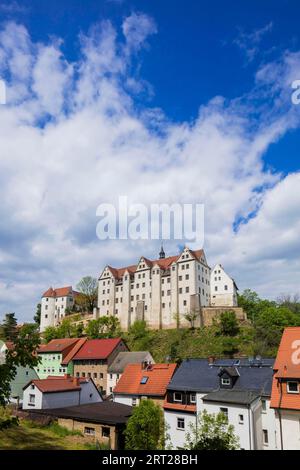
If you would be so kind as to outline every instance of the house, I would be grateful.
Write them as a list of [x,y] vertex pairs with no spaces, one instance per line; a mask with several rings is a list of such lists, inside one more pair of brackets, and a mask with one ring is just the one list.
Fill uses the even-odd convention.
[[272,376],[273,372],[272,368],[274,360],[264,359],[222,359],[218,360],[194,359],[187,359],[180,365],[167,388],[167,393],[164,405],[164,414],[173,448],[183,448],[191,424],[196,424],[196,417],[202,410],[215,414],[221,411],[227,416],[228,422],[234,426],[235,432],[240,438],[240,447],[247,450],[258,449],[276,449],[275,419],[274,412],[270,407]]
[[[34,379],[38,379],[38,375],[34,369],[28,366],[24,366],[18,365],[16,368],[16,374],[14,378],[10,383],[10,397],[9,399],[10,403],[14,403],[21,404],[23,400],[23,387],[30,381]],[[4,364],[6,356],[6,351],[13,349],[13,343],[9,341],[5,342],[0,340],[0,364]]]
[[138,351],[136,352],[124,351],[119,353],[111,364],[108,368],[107,381],[107,393],[111,394],[118,381],[121,377],[127,365],[130,364],[154,363],[152,355],[147,351]]
[[42,410],[34,413],[43,414],[57,419],[59,425],[73,431],[78,431],[90,438],[92,442],[98,441],[99,443],[108,445],[110,449],[115,450],[119,449],[124,449],[124,437],[123,433],[126,423],[132,412],[132,407],[108,401],[103,402],[53,409]]
[[72,309],[74,306],[76,297],[79,293],[73,290],[72,286],[65,287],[57,288],[53,289],[51,286],[42,296],[41,305],[41,310],[40,333],[44,332],[47,327],[52,326],[57,326],[65,316],[69,309]]
[[40,379],[46,378],[50,375],[55,376],[63,376],[66,374],[73,375],[74,370],[73,365],[73,357],[86,342],[86,338],[65,338],[61,339],[53,339],[47,344],[41,345],[37,351],[38,356],[40,359],[40,363],[35,368],[37,374]]
[[272,386],[271,407],[275,412],[276,424],[277,447],[282,450],[300,450],[300,429],[299,425],[300,421],[300,327],[290,327],[285,329],[282,336],[274,366],[274,374]]
[[167,387],[176,369],[177,364],[143,364],[128,364],[125,369],[113,392],[114,402],[121,403],[131,406],[135,406],[139,404],[142,399],[151,399],[162,407],[164,403]]
[[176,316],[180,316],[181,323],[186,323],[184,315],[192,311],[200,312],[200,306],[210,306],[210,268],[207,263],[205,254],[203,250],[192,251],[186,246],[182,252],[174,256],[166,257],[162,247],[157,259],[151,260],[143,256],[138,260],[137,264],[120,268],[116,268],[106,265],[99,278],[98,289],[98,307],[95,311],[95,318],[107,315],[116,315],[120,321],[122,329],[126,330],[138,319],[147,321],[150,328],[176,328]]
[[112,363],[118,354],[123,351],[128,351],[127,346],[121,338],[114,338],[110,339],[101,339],[87,340],[84,344],[78,351],[73,358],[74,368],[74,375],[77,377],[91,377],[101,392],[101,393],[106,394],[107,382],[107,374],[108,368]]
[[92,379],[88,378],[82,379],[77,378],[66,375],[63,377],[55,377],[50,376],[46,379],[31,380],[23,389],[23,409],[26,410],[56,408],[102,402],[102,397]]
[[236,307],[238,304],[237,294],[238,288],[235,282],[225,271],[221,264],[217,264],[211,272],[210,280],[211,292],[211,306],[221,306]]

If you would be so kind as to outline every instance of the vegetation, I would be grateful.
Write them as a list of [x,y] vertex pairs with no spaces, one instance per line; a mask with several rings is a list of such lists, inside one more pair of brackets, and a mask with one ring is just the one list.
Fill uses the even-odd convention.
[[79,308],[80,311],[93,313],[93,309],[96,305],[97,301],[97,280],[91,276],[83,277],[76,287],[76,288],[80,294],[76,298],[76,304]]
[[234,337],[235,336],[239,333],[240,329],[238,321],[234,312],[235,311],[228,311],[226,312],[222,312],[221,316],[220,317],[220,333],[221,335]]
[[58,338],[77,338],[83,336],[84,330],[83,323],[75,323],[75,319],[71,319],[67,317],[62,320],[61,324],[56,327],[50,327],[52,326],[46,328],[43,334],[45,341],[48,343],[50,340]]
[[38,303],[36,308],[36,312],[33,318],[34,322],[39,326],[40,325],[41,315],[41,303]]
[[125,431],[125,446],[127,450],[156,450],[164,448],[165,440],[165,431],[163,411],[160,406],[156,404],[151,400],[142,400],[138,406],[133,409],[133,414],[129,419]]
[[7,341],[14,341],[17,335],[17,321],[15,317],[15,313],[5,313],[5,318],[1,326],[2,326],[2,332],[3,338]]
[[205,410],[198,415],[196,424],[190,424],[190,431],[187,433],[185,447],[190,450],[235,450],[239,449],[239,442],[238,438],[234,433],[234,427],[228,424],[228,418],[221,412],[217,414],[210,414]]
[[89,322],[85,332],[88,338],[93,339],[108,338],[112,338],[117,337],[121,335],[120,324],[118,319],[114,316],[104,316]]
[[197,318],[199,314],[198,314],[194,311],[187,313],[184,316],[184,317],[190,324],[191,329],[194,329],[195,323]]
[[35,324],[27,324],[18,330],[16,336],[14,336],[14,345],[13,349],[6,352],[6,356],[5,363],[0,364],[0,405],[5,405],[10,395],[10,384],[16,374],[18,366],[26,366],[33,367],[38,365],[39,361],[38,357],[34,356],[33,353],[38,347],[40,342],[39,334]]
[[13,416],[12,415],[11,410],[7,407],[1,406],[0,409],[0,431],[7,429],[11,427],[16,426],[20,423],[17,417]]

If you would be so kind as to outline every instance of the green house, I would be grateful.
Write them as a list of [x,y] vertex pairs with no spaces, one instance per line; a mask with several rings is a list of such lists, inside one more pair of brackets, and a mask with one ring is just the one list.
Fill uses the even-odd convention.
[[57,339],[51,340],[48,344],[40,346],[37,352],[41,362],[35,368],[36,373],[41,380],[50,376],[63,376],[66,374],[73,375],[74,369],[72,360],[74,356],[84,344],[87,338],[66,338],[62,339]]

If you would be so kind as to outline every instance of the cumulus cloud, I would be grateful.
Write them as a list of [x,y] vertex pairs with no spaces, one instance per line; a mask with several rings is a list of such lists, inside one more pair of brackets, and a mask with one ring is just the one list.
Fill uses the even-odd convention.
[[[124,41],[118,40],[117,31],[109,21],[95,25],[87,34],[81,34],[78,59],[72,63],[63,55],[61,39],[55,37],[46,43],[34,43],[24,26],[8,23],[0,33],[1,70],[7,81],[9,94],[7,105],[0,108],[0,312],[15,310],[20,319],[30,320],[41,293],[51,285],[56,286],[74,284],[85,274],[97,276],[106,263],[118,266],[136,261],[141,254],[152,258],[159,248],[157,241],[99,241],[96,236],[96,210],[99,204],[105,202],[117,204],[119,195],[127,195],[130,203],[204,203],[206,216],[205,246],[210,264],[221,261],[241,287],[251,287],[270,297],[277,297],[279,288],[293,292],[298,290],[299,268],[294,260],[299,226],[299,202],[296,197],[299,174],[284,176],[265,170],[263,162],[264,151],[290,128],[299,125],[294,107],[284,111],[273,98],[279,97],[283,103],[285,82],[278,88],[265,64],[257,73],[255,90],[249,90],[249,96],[228,103],[221,97],[216,97],[199,109],[197,120],[173,124],[161,109],[135,106],[134,95],[143,86],[132,69],[130,53],[136,55],[148,36],[157,31],[153,20],[145,15],[134,13],[123,21]],[[293,76],[300,63],[299,56],[286,53],[273,67]],[[259,94],[269,103],[254,115],[253,108]],[[167,254],[177,253],[179,241],[166,243]]]

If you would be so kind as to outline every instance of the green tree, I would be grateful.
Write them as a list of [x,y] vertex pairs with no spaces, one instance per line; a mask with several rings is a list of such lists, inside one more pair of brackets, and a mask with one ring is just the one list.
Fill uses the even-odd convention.
[[300,315],[300,298],[298,294],[291,295],[289,294],[282,294],[277,300],[277,304],[280,306],[288,308],[291,312],[295,314]]
[[17,321],[15,317],[15,313],[7,313],[4,320],[2,324],[3,335],[4,335],[5,340],[9,341],[13,341],[16,337],[18,332],[17,327]]
[[5,405],[10,395],[10,384],[16,375],[18,365],[19,366],[24,366],[33,367],[39,364],[39,358],[33,354],[39,346],[40,340],[36,325],[30,324],[22,326],[14,338],[14,347],[6,352],[6,356],[5,363],[0,364],[0,405]]
[[147,325],[146,321],[142,320],[136,320],[130,327],[128,333],[129,340],[133,345],[134,343],[134,348],[136,351],[141,350],[146,350],[150,349],[151,339],[151,333]]
[[221,412],[217,414],[208,414],[205,409],[203,412],[198,414],[196,424],[190,425],[190,430],[186,436],[185,448],[191,450],[234,450],[239,449],[239,439],[234,433],[234,427],[228,424],[228,418]]
[[154,450],[163,449],[165,444],[165,428],[163,412],[159,405],[155,404],[152,400],[142,400],[140,404],[133,409],[132,415],[129,419],[125,431],[125,447],[129,450]]
[[198,316],[198,314],[194,311],[192,311],[185,314],[184,313],[184,317],[190,324],[191,329],[194,329],[195,327],[195,323]]
[[36,308],[36,312],[33,319],[34,319],[34,322],[38,325],[40,325],[41,313],[41,303],[38,303]]
[[95,320],[91,320],[88,324],[85,330],[85,334],[91,339],[110,338],[117,337],[121,335],[120,327],[120,323],[117,317],[112,315],[107,315],[109,316],[104,316],[99,318]]
[[81,311],[89,312],[93,312],[93,308],[96,306],[97,300],[97,279],[90,276],[85,276],[87,277],[83,277],[76,287],[80,294],[76,298],[76,303],[79,307]]
[[239,332],[240,328],[239,327],[238,321],[236,317],[235,312],[231,311],[226,311],[221,313],[220,318],[220,333],[225,336],[236,336]]

